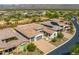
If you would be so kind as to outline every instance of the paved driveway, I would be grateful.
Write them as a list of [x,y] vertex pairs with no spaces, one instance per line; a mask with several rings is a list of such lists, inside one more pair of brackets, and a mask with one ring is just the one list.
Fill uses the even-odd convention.
[[41,39],[39,40],[34,42],[34,43],[37,47],[39,49],[43,52],[46,53],[53,49],[54,47],[55,49],[55,46],[51,44],[47,41],[43,39]]
[[66,32],[62,32],[64,35],[64,37],[69,39],[72,35]]

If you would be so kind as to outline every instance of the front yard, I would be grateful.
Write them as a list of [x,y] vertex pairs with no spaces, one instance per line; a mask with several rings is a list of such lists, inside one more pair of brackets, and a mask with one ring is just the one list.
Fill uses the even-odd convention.
[[49,42],[56,46],[60,46],[58,45],[62,44],[71,38],[73,35],[69,33],[63,32],[62,32],[64,36],[63,38],[58,38],[54,39],[57,41],[51,41]]
[[44,53],[36,47],[33,43],[27,42],[29,43],[26,43],[19,45],[16,49],[11,52],[10,53],[10,54],[15,55],[42,55]]

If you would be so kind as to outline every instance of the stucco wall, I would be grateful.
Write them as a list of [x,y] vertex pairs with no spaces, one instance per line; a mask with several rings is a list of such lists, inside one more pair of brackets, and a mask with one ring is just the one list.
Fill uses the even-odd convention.
[[52,37],[52,39],[56,37],[57,37],[57,32],[56,32],[52,33],[52,35],[50,36],[50,40]]

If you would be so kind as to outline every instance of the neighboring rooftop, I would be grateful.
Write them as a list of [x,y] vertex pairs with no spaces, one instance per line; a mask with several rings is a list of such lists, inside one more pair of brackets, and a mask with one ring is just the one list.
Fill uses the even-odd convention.
[[[61,30],[61,28],[57,22],[47,21],[43,22],[42,23],[42,24],[53,29],[54,30]],[[53,23],[54,23],[54,24],[53,25]]]
[[[23,44],[22,43],[27,41],[27,39],[23,37],[16,32],[11,28],[7,28],[5,29],[1,29],[0,32],[0,48],[3,48],[5,50],[18,46],[19,44]],[[13,40],[14,39],[12,38],[16,38],[16,40]],[[5,41],[7,40],[9,40],[9,41]],[[13,39],[11,40],[8,39]]]
[[51,21],[44,21],[46,22],[42,22],[42,26],[43,25],[50,27],[53,27],[53,24],[52,26]]
[[43,31],[48,33],[51,34],[55,32],[55,31],[46,27],[45,28],[44,26]]
[[[60,26],[65,26],[69,24],[69,22],[70,21],[65,21],[58,19],[52,19],[52,22],[58,23]],[[67,22],[68,24],[66,24]]]

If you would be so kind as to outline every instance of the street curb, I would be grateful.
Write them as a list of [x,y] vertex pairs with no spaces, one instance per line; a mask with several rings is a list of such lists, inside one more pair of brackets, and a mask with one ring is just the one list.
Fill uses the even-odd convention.
[[[55,48],[44,54],[45,55],[46,55],[54,50],[55,50],[60,47],[62,46],[73,38],[76,33],[76,29],[74,25],[74,33],[72,37],[69,38],[71,39],[69,39]],[[78,24],[79,24],[79,23],[78,22]]]

